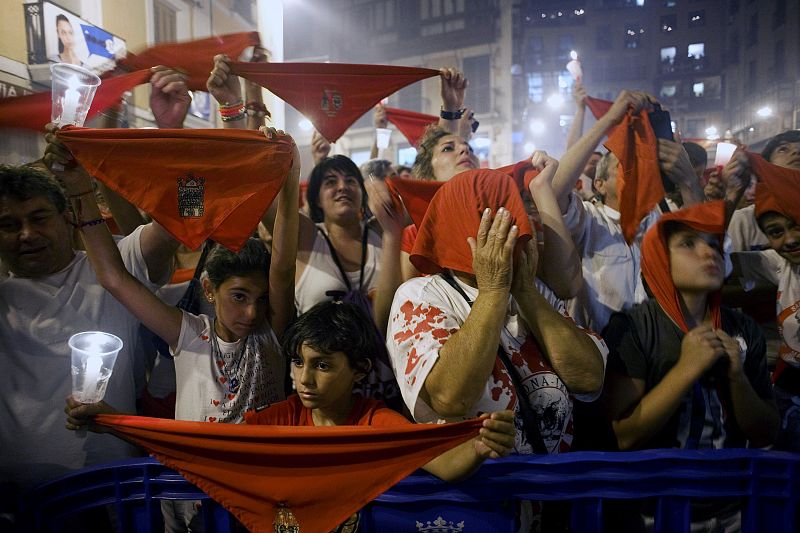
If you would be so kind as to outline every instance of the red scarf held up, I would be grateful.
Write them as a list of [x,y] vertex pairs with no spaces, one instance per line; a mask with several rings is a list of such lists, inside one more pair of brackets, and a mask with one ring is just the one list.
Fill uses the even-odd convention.
[[585,100],[587,106],[590,110],[595,118],[595,119],[599,119],[609,111],[613,104],[614,103],[610,101],[587,96]]
[[508,175],[513,178],[519,189],[522,194],[529,190],[530,184],[535,177],[541,172],[534,168],[529,158],[511,165],[507,165],[496,169],[498,171]]
[[[667,239],[664,230],[665,224],[670,221],[680,222],[698,231],[715,235],[723,242],[725,231],[725,203],[721,200],[696,205],[661,216],[655,226],[648,230],[643,240],[641,251],[641,267],[644,278],[658,303],[684,333],[689,331],[681,306],[681,298],[672,280]],[[713,327],[721,328],[720,304],[721,289],[708,295],[708,304],[711,314]]]
[[427,127],[432,124],[437,124],[439,119],[435,116],[391,107],[385,107],[386,116],[388,121],[395,125],[398,129],[406,138],[412,146],[417,146]]
[[225,54],[233,60],[237,59],[247,47],[259,45],[260,41],[259,32],[241,32],[195,40],[186,42],[157,44],[136,54],[130,54],[119,63],[133,70],[146,69],[159,65],[163,65],[183,72],[190,77],[187,83],[189,90],[206,91],[206,83],[213,66],[213,57],[218,54]]
[[510,211],[513,223],[519,227],[517,250],[530,239],[533,233],[518,189],[512,178],[505,174],[494,170],[478,169],[459,173],[444,184],[433,197],[422,221],[410,260],[421,273],[433,274],[447,268],[473,274],[472,254],[467,241],[468,237],[476,237],[484,209],[489,207],[494,215],[501,206]]
[[440,454],[477,435],[483,421],[476,419],[454,424],[434,425],[408,425],[395,428],[361,427],[302,427],[258,426],[179,421],[122,415],[98,415],[95,420],[97,424],[112,429],[115,434],[146,449],[165,465],[176,470],[231,512],[252,532],[272,532],[277,510],[283,506],[294,515],[303,533],[327,533],[384,491]]
[[404,87],[420,80],[440,75],[438,70],[398,66],[325,63],[261,63],[237,62],[232,64],[234,73],[266,88],[292,106],[309,119],[322,136],[334,143],[354,122],[384,98]]
[[752,153],[747,154],[752,172],[758,176],[759,180],[756,185],[755,200],[755,213],[756,219],[767,212],[773,211],[783,215],[796,222],[800,220],[800,171],[779,166],[766,161],[762,156]]
[[258,131],[227,129],[98,129],[67,127],[60,130],[57,135],[86,170],[134,205],[148,213],[172,235],[190,249],[197,249],[208,237],[237,252],[252,233],[281,188],[292,163],[292,147],[288,141],[275,139],[268,140]]
[[617,171],[617,187],[619,200],[620,222],[624,237],[628,243],[632,242],[641,221],[665,196],[658,159],[658,143],[645,110],[635,114],[629,111],[622,120],[610,133],[605,145],[619,160]]
[[386,181],[387,185],[391,191],[402,199],[405,208],[415,225],[420,226],[430,203],[437,191],[446,183],[430,180],[395,178],[388,178]]

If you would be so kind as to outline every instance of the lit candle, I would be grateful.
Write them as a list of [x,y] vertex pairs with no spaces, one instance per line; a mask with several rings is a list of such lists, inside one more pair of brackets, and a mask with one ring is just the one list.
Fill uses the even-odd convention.
[[580,82],[582,78],[582,69],[581,65],[577,52],[573,50],[570,53],[571,60],[567,63],[566,68],[577,82]]
[[80,104],[80,94],[77,88],[80,84],[76,76],[72,76],[69,81],[69,86],[66,90],[62,102],[62,110],[60,124],[76,124],[78,116],[78,108]]
[[98,355],[91,355],[87,358],[84,381],[85,386],[84,388],[83,395],[85,399],[91,399],[95,396],[100,378],[103,361],[102,357]]

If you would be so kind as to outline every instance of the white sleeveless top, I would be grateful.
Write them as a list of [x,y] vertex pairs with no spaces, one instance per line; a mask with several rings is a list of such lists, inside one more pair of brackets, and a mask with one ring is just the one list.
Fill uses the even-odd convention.
[[[295,287],[295,303],[298,313],[303,313],[319,302],[333,300],[332,296],[325,294],[329,291],[336,291],[347,292],[347,287],[331,254],[329,246],[321,232],[326,230],[323,223],[317,223],[318,228],[308,262]],[[378,267],[380,260],[382,248],[381,237],[374,231],[370,230],[368,234],[366,259],[365,260],[363,287],[367,295],[371,296],[376,287],[378,278]],[[360,269],[352,272],[346,272],[352,288],[359,288]]]

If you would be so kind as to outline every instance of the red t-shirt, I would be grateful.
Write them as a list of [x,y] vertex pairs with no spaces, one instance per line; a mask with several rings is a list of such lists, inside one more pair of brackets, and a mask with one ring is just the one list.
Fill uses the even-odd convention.
[[417,238],[418,232],[418,227],[414,224],[410,224],[404,228],[402,235],[401,242],[401,251],[411,254],[413,249],[414,244]]
[[[286,400],[270,406],[260,411],[248,411],[245,415],[245,423],[252,425],[307,426],[314,426],[311,410],[305,407],[297,395],[292,395]],[[381,401],[355,395],[353,407],[346,421],[343,425],[348,426],[367,426],[392,427],[410,424],[408,420],[400,414],[390,409]]]

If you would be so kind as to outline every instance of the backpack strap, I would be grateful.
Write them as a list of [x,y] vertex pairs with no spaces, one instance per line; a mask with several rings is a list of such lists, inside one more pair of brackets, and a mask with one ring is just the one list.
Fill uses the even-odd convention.
[[[343,267],[338,255],[327,233],[319,227],[318,230],[322,235],[327,243],[333,260],[339,270],[348,292],[353,290],[352,286],[346,272]],[[362,236],[362,248],[359,283],[359,290],[363,288],[365,267],[366,263],[368,232],[368,226],[365,224]]]
[[[508,373],[511,378],[517,396],[520,409],[519,410],[523,425],[523,430],[535,453],[540,454],[547,454],[548,450],[545,446],[539,430],[539,425],[537,417],[523,386],[521,378],[516,368],[511,362],[502,346],[498,346],[497,354]],[[473,302],[471,302],[465,292],[455,280],[450,272],[445,270],[439,275],[461,295],[469,306],[472,307]]]

